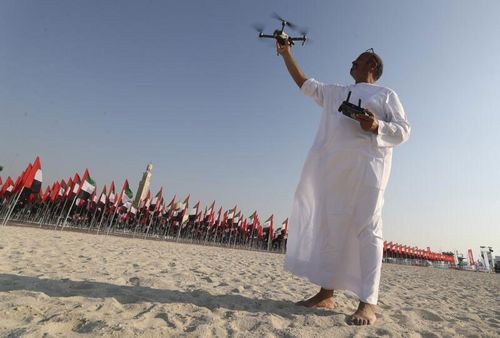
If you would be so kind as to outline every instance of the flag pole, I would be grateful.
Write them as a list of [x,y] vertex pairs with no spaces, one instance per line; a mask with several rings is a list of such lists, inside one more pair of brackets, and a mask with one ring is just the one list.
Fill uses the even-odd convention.
[[3,222],[4,227],[5,226],[9,219],[22,193],[24,189],[24,185],[21,189],[21,190],[16,197],[15,202],[14,200],[13,206],[9,209]]
[[94,213],[89,224],[89,230],[92,227],[95,220],[96,215],[99,208],[98,207],[98,203],[96,203],[96,205]]
[[44,220],[47,214],[50,210],[53,204],[50,202],[48,202],[46,207],[44,211],[43,211],[39,221],[40,228],[41,227]]
[[[60,220],[63,213],[68,200],[68,198],[67,198],[66,198],[63,204],[62,210],[61,211],[55,223],[55,229],[57,228],[59,224],[59,220]],[[71,190],[68,194],[68,197],[71,192]],[[72,191],[71,187],[70,188]]]
[[62,226],[61,230],[62,232],[67,222],[67,220],[74,204],[77,197],[77,194],[75,194],[75,196],[71,204],[68,212],[62,225]]
[[[149,232],[149,230],[152,224],[154,216],[154,210],[153,213],[151,215],[149,223],[147,229],[146,233],[145,233],[143,238],[145,239],[147,236]],[[135,232],[134,233],[135,235]]]
[[116,206],[111,219],[110,223],[108,227],[107,234],[105,235],[109,235],[114,219],[115,216],[118,209],[118,205]]
[[137,224],[134,229],[133,238],[135,238],[135,236],[137,229],[141,223],[141,219],[144,215],[143,214],[147,212],[146,209],[143,213],[141,210],[139,217],[139,222],[138,220]]
[[106,212],[107,206],[105,202],[103,209],[97,232],[98,235],[100,230],[103,220],[104,216]]

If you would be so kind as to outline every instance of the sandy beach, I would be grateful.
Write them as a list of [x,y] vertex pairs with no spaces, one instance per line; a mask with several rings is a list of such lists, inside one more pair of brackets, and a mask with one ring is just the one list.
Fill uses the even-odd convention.
[[348,326],[346,319],[357,307],[357,298],[345,292],[336,292],[339,307],[333,310],[314,310],[295,306],[294,302],[312,295],[317,291],[317,287],[284,271],[282,267],[283,255],[168,242],[126,238],[13,226],[0,227],[0,337],[77,337],[81,336],[146,337],[354,337],[375,336],[404,337],[494,337],[500,332],[500,275],[387,264],[383,265],[377,324],[371,327]]

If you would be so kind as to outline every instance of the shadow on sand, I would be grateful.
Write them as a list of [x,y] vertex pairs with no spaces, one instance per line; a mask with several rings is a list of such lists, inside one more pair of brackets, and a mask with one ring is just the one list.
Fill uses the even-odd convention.
[[135,281],[136,285],[127,286],[91,281],[74,281],[67,279],[55,280],[9,274],[0,274],[0,292],[19,291],[23,290],[43,293],[51,297],[72,297],[77,296],[91,298],[113,298],[122,304],[129,304],[147,302],[162,303],[166,304],[173,303],[184,303],[207,308],[211,310],[219,308],[256,313],[272,313],[283,317],[292,318],[291,315],[302,315],[311,314],[322,316],[343,315],[335,311],[305,308],[297,306],[292,302],[268,299],[257,299],[235,294],[219,295],[213,295],[204,290],[184,291],[156,289],[139,285],[139,281]]

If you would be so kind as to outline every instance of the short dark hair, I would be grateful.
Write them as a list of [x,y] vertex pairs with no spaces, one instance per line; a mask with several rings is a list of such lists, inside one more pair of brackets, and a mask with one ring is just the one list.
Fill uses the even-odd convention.
[[373,61],[376,65],[375,79],[376,81],[382,76],[383,70],[383,62],[379,55],[374,52],[373,48],[369,48],[365,53],[369,54],[372,58],[372,63]]

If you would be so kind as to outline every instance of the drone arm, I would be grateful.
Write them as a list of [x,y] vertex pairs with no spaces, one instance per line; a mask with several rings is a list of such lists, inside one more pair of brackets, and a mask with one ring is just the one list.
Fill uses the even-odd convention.
[[259,38],[274,38],[272,39],[276,38],[272,35],[263,34],[259,34]]
[[292,37],[288,39],[291,40],[292,44],[293,42],[294,41],[302,41],[302,45],[304,45],[306,41],[307,40],[305,36],[303,37]]

